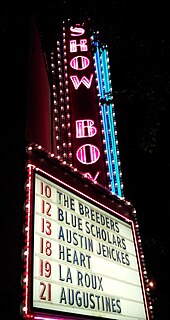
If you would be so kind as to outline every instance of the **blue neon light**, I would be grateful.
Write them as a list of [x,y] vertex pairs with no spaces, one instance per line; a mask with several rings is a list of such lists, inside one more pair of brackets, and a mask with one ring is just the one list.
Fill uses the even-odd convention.
[[107,107],[106,105],[102,105],[101,110],[102,110],[103,122],[104,129],[104,133],[106,144],[107,155],[108,165],[109,168],[111,188],[114,193],[115,193],[116,190],[115,189],[114,175],[113,172],[112,159],[110,147],[109,134],[109,129],[106,114]]
[[96,67],[98,82],[99,86],[99,90],[100,98],[104,98],[103,90],[102,85],[102,77],[101,73],[100,60],[100,56],[99,51],[98,44],[97,42],[95,43],[96,47],[96,52],[94,56],[95,58]]
[[[101,103],[102,118],[103,122],[104,131],[104,135],[106,143],[107,158],[108,162],[108,167],[110,175],[110,180],[111,188],[112,192],[116,194],[122,198],[122,191],[120,177],[119,167],[117,155],[117,151],[115,133],[115,129],[112,111],[112,106],[111,99],[112,95],[111,93],[112,91],[109,78],[107,58],[107,52],[105,48],[100,49],[98,40],[93,43],[95,47],[95,52],[94,56],[96,65],[96,69],[98,81],[99,89],[100,99],[105,99],[105,103]],[[114,171],[115,169],[116,176],[114,176]],[[111,150],[113,150],[113,155],[111,151]],[[102,67],[101,65],[102,62]],[[114,161],[114,166],[113,164]]]

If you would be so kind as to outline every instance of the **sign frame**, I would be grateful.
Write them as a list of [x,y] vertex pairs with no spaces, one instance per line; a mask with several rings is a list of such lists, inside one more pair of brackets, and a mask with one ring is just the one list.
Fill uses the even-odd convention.
[[[124,205],[124,201],[120,206],[120,199],[106,190],[99,190],[104,196],[104,201],[99,202],[97,198],[91,198],[90,193],[87,193],[88,185],[98,193],[99,191],[96,185],[88,179],[81,176],[76,172],[72,172],[66,167],[57,161],[54,166],[54,159],[43,159],[35,154],[33,153],[29,159],[27,169],[28,177],[27,181],[28,201],[26,207],[26,232],[27,256],[25,250],[25,268],[27,271],[27,275],[25,278],[25,294],[26,298],[24,302],[24,306],[23,310],[25,314],[33,317],[33,319],[68,319],[78,319],[96,319],[99,317],[102,319],[112,319],[116,320],[123,319],[123,317],[117,313],[113,317],[103,316],[91,313],[89,314],[81,314],[81,308],[79,308],[79,312],[64,312],[64,310],[54,310],[42,307],[36,307],[33,302],[34,280],[34,273],[33,268],[34,258],[34,240],[35,236],[34,231],[35,226],[34,215],[36,215],[35,210],[35,204],[36,200],[35,191],[35,181],[38,176],[49,181],[53,184],[65,190],[65,192],[73,195],[83,200],[82,202],[87,203],[92,207],[96,207],[101,212],[105,211],[111,218],[113,220],[121,221],[127,225],[129,225],[132,231],[135,251],[139,274],[146,318],[140,318],[143,319],[149,320],[149,310],[143,273],[136,233],[134,220],[131,211],[132,208],[127,205]],[[114,209],[113,202],[119,202],[116,210]],[[83,189],[77,183],[78,181],[85,186]],[[49,266],[47,263],[46,268],[48,273]],[[123,207],[124,213],[120,212]],[[57,171],[55,175],[53,172]]]

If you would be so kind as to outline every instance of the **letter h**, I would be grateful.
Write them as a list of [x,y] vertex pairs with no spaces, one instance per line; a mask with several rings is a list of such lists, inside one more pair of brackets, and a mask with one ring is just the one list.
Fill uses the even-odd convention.
[[78,46],[80,47],[80,51],[88,51],[87,43],[87,39],[81,39],[80,42],[80,44],[77,44],[77,40],[70,40],[70,52],[77,52],[77,48]]

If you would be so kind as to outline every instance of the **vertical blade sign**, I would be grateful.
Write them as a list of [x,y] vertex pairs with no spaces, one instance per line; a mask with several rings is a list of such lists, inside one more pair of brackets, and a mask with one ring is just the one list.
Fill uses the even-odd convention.
[[70,25],[65,28],[66,44],[66,52],[68,67],[68,84],[70,96],[70,107],[72,146],[72,156],[73,166],[77,168],[82,174],[94,181],[106,187],[108,186],[107,176],[107,172],[104,154],[104,148],[100,115],[99,110],[99,102],[97,98],[96,75],[95,77],[92,47],[88,27],[86,23],[78,24],[72,26]]

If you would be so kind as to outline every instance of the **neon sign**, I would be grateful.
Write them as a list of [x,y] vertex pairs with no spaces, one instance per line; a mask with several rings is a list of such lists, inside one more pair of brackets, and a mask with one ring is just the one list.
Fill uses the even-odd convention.
[[87,25],[77,25],[75,27],[68,25],[65,33],[66,37],[65,46],[66,50],[64,53],[67,59],[68,73],[69,102],[71,123],[72,148],[73,166],[75,167],[87,177],[103,185],[107,186],[108,182],[106,166],[103,143],[102,131],[99,113],[99,101],[97,101],[97,95],[96,84],[94,74],[94,66],[91,42],[87,32]]
[[78,160],[84,164],[90,164],[94,163],[98,160],[100,156],[100,152],[98,148],[96,146],[89,144],[84,144],[86,145],[82,145],[77,151],[76,155]]
[[90,78],[89,80],[87,77],[83,76],[80,81],[77,76],[70,76],[70,80],[71,79],[75,89],[77,90],[79,87],[81,83],[86,86],[87,89],[88,87],[88,90],[91,86],[92,81],[93,77],[93,73],[92,75],[91,73]]
[[[87,22],[72,26],[70,21],[64,23],[63,32],[63,36],[57,43],[57,57],[58,72],[54,79],[53,85],[54,107],[54,131],[55,138],[54,153],[57,158],[70,165],[80,172],[86,177],[106,187],[119,197],[123,197],[123,190],[122,175],[120,165],[117,134],[115,116],[112,92],[109,61],[108,55],[107,46],[101,43],[97,33],[91,32]],[[51,60],[52,74],[55,74],[54,53]]]
[[95,128],[94,125],[94,121],[92,120],[77,120],[76,123],[76,138],[90,137],[94,136],[97,132],[96,126]]

